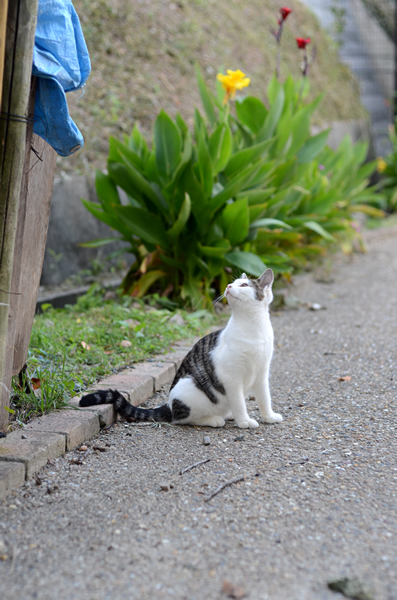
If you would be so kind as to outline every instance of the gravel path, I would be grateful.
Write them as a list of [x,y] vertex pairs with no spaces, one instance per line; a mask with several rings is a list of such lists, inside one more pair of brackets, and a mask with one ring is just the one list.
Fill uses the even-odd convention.
[[[313,311],[305,307],[272,315],[276,343],[271,379],[274,408],[285,416],[282,425],[261,425],[259,430],[237,430],[231,423],[222,429],[142,425],[119,423],[89,442],[85,452],[76,451],[54,461],[0,505],[0,596],[6,600],[56,600],[148,599],[167,598],[194,600],[250,597],[254,600],[336,600],[343,597],[327,588],[327,580],[343,577],[357,577],[371,588],[374,600],[397,600],[397,449],[396,445],[397,331],[397,236],[378,232],[369,243],[370,253],[335,263],[330,284],[314,282],[312,276],[303,277],[294,293],[306,302],[321,304],[326,309]],[[222,483],[244,476],[244,480],[225,487],[213,499],[206,501]],[[206,458],[211,460],[180,475],[180,470]],[[250,414],[258,416],[255,401],[248,402]],[[155,405],[164,395],[164,391],[148,402]],[[210,445],[203,444],[204,435],[210,439]]]

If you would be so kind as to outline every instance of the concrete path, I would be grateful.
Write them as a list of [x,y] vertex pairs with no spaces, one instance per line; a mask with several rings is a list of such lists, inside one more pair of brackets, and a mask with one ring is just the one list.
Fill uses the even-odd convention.
[[[272,365],[271,386],[275,409],[284,415],[284,422],[278,425],[261,424],[259,430],[243,431],[230,424],[220,430],[120,423],[101,430],[83,448],[54,459],[0,503],[0,595],[7,600],[103,600],[134,599],[218,600],[247,597],[256,600],[336,600],[343,597],[327,588],[328,579],[358,578],[374,600],[397,600],[397,400],[397,231],[372,232],[368,254],[337,261],[330,272],[316,273],[322,282],[305,275],[293,292],[305,303],[318,303],[324,308],[312,311],[304,304],[298,310],[272,314],[276,347]],[[153,406],[165,397],[161,389],[148,403]],[[255,401],[248,401],[249,413],[258,416]],[[202,461],[207,461],[182,473],[183,469]]]

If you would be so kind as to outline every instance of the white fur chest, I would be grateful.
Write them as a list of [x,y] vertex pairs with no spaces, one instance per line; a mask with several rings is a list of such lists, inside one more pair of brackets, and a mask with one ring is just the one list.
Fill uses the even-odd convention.
[[212,352],[215,369],[222,382],[242,387],[245,393],[247,393],[260,373],[266,371],[270,362],[273,351],[273,331],[267,311],[260,319],[256,319],[252,322],[239,322],[231,318],[226,328],[222,333],[217,346]]

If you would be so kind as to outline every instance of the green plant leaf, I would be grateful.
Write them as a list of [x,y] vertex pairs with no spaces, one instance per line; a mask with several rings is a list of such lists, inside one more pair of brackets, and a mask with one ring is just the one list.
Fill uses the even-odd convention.
[[226,205],[222,213],[222,219],[225,236],[230,242],[233,247],[246,239],[249,227],[249,215],[247,198],[243,198],[232,203]]
[[259,132],[265,121],[268,112],[265,106],[258,98],[249,96],[240,101],[237,101],[235,105],[237,115],[240,121],[245,125],[255,134]]
[[162,271],[158,270],[153,270],[148,272],[141,277],[135,282],[133,283],[127,291],[131,296],[136,297],[141,297],[145,295],[153,284],[160,278],[166,275],[166,273]]
[[254,161],[265,154],[273,142],[273,137],[269,140],[266,140],[260,143],[238,151],[233,154],[224,170],[225,175],[230,178]]
[[[167,214],[167,205],[165,199],[154,190],[147,179],[140,173],[128,159],[126,155],[121,152],[119,152],[127,171],[130,181],[130,185],[133,190],[137,190],[149,198],[160,211]],[[112,169],[112,175],[114,172]]]
[[216,115],[214,106],[215,100],[204,81],[201,71],[197,62],[195,66],[197,79],[200,94],[204,109],[208,119],[213,128],[216,123]]
[[102,210],[100,205],[87,200],[81,199],[83,204],[91,214],[104,223],[115,230],[120,232],[126,240],[130,240],[130,233],[128,227],[126,227],[124,223],[120,221],[114,211],[110,212],[105,212]]
[[274,226],[278,227],[282,227],[288,229],[293,229],[291,226],[284,222],[280,220],[272,218],[263,218],[251,223],[250,228],[267,227],[274,225]]
[[306,163],[310,162],[318,156],[318,155],[323,149],[327,141],[331,129],[328,129],[308,139],[305,143],[301,148],[297,154],[298,162],[299,164]]
[[332,242],[336,242],[337,241],[335,237],[333,236],[328,232],[318,223],[314,221],[308,221],[303,224],[306,228],[307,228],[313,231],[318,234],[325,239]]
[[119,153],[122,152],[135,167],[140,170],[143,168],[143,162],[141,157],[132,149],[127,145],[121,142],[112,136],[110,136],[109,141],[109,150],[108,161],[114,161],[118,162],[120,159]]
[[229,126],[222,123],[215,130],[210,137],[209,142],[209,152],[211,157],[213,174],[214,175],[223,170],[226,165],[227,165],[232,152],[232,135]]
[[252,165],[250,165],[227,183],[223,190],[212,198],[210,203],[212,214],[213,214],[225,203],[231,198],[232,198],[246,186],[247,186],[257,173],[261,166],[260,161],[258,161]]
[[204,134],[201,133],[198,142],[198,160],[194,168],[195,168],[200,182],[207,198],[211,196],[213,185],[213,174],[211,157],[205,140]]
[[285,97],[285,93],[283,87],[280,87],[277,93],[277,95],[269,110],[262,128],[258,133],[258,142],[268,139],[273,136],[277,126],[282,113],[284,107]]
[[230,242],[226,239],[217,241],[214,246],[205,246],[198,243],[198,247],[204,256],[213,257],[223,257],[224,255],[231,247]]
[[164,248],[168,248],[169,244],[164,227],[159,217],[144,209],[128,206],[118,206],[114,209],[120,217],[124,220],[127,226],[131,229],[131,233],[135,234],[143,240],[153,244],[158,245]]
[[148,149],[146,141],[144,137],[141,133],[136,123],[135,124],[132,133],[129,140],[129,147],[133,150],[140,156],[143,161],[145,160],[148,154]]
[[250,252],[238,251],[233,251],[225,255],[226,261],[231,265],[241,270],[242,272],[246,272],[259,278],[266,268],[266,267],[262,261],[257,255]]
[[105,245],[119,241],[121,241],[121,238],[117,237],[107,237],[109,238],[105,238],[95,239],[88,242],[79,243],[78,246],[81,247],[96,248],[101,247]]
[[181,136],[178,128],[165,111],[161,110],[154,124],[154,139],[156,163],[159,173],[169,179],[172,177],[173,173],[180,161],[181,147]]
[[176,240],[187,222],[191,212],[191,201],[189,195],[185,192],[185,197],[183,202],[177,219],[172,227],[168,230],[167,235],[172,241]]
[[120,200],[116,185],[112,179],[107,175],[96,169],[95,186],[97,195],[100,203],[105,210],[110,209],[113,204],[120,204]]

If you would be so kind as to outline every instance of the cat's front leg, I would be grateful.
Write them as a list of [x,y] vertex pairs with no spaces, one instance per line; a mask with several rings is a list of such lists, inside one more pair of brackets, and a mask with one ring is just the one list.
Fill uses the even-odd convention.
[[268,371],[266,371],[264,376],[259,377],[253,386],[253,392],[259,406],[261,414],[263,418],[266,423],[275,423],[283,421],[282,414],[276,413],[272,410],[270,392],[268,378]]
[[258,422],[254,419],[250,418],[247,411],[245,401],[243,390],[238,388],[226,388],[226,396],[227,396],[232,414],[237,426],[240,428],[258,428],[259,426]]

